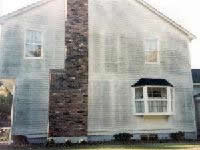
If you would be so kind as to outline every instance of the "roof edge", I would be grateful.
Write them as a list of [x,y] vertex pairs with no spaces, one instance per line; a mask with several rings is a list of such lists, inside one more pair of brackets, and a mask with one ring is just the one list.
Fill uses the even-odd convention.
[[136,87],[149,86],[161,86],[174,87],[170,82],[165,79],[157,78],[140,78],[137,82],[130,86],[132,87]]
[[0,24],[2,24],[6,21],[14,17],[22,14],[33,9],[41,6],[51,1],[54,1],[52,0],[41,0],[39,1],[38,1],[34,3],[32,3],[26,6],[21,8],[9,13],[2,16],[0,16]]
[[177,23],[173,20],[165,15],[157,9],[155,8],[151,5],[145,1],[143,0],[134,0],[137,2],[141,4],[149,10],[154,13],[160,17],[164,20],[166,21],[173,26],[184,33],[187,37],[188,35],[189,40],[191,41],[195,39],[197,39],[197,37],[188,30],[179,24]]
[[[197,38],[196,36],[186,29],[171,19],[165,15],[148,3],[146,1],[142,0],[134,0],[137,2],[141,4],[149,10],[157,15],[166,21],[170,24],[175,27],[181,31],[187,36],[188,36],[189,40],[191,41]],[[11,18],[19,15],[30,10],[40,6],[47,3],[51,1],[54,1],[52,0],[41,0],[24,7],[12,12],[7,14],[0,17],[0,24],[3,24],[6,20],[11,19]]]

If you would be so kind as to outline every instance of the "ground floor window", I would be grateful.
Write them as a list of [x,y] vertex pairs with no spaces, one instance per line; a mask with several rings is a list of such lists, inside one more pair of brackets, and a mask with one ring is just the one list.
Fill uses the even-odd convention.
[[159,114],[161,115],[170,114],[173,112],[174,106],[174,88],[169,86],[143,86],[141,87],[134,87],[133,90],[134,96],[133,100],[134,104],[134,110],[135,114],[141,114],[145,115],[153,114],[157,115]]

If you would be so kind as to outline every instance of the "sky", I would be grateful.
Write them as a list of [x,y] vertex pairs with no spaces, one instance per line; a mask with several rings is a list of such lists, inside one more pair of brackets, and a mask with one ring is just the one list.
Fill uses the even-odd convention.
[[[200,21],[199,17],[200,15],[200,11],[199,7],[200,5],[200,1],[198,0],[145,0],[149,3],[166,15],[190,31],[195,35],[197,36],[197,39],[192,41],[190,44],[191,61],[192,67],[193,68],[199,68],[200,70]],[[0,0],[0,13],[5,14],[13,11],[27,5],[37,1],[39,0]]]

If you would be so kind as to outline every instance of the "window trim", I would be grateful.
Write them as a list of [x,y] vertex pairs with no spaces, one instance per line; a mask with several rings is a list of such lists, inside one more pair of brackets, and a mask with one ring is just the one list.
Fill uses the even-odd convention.
[[[24,48],[23,55],[25,60],[42,60],[44,57],[44,40],[43,35],[44,35],[42,30],[40,30],[32,28],[27,28],[26,30],[25,28],[24,39]],[[41,52],[41,57],[26,57],[26,46],[27,42],[26,44],[27,31],[34,31],[42,33],[41,34],[41,47],[42,45]]]
[[[132,88],[133,94],[133,114],[136,116],[166,116],[175,115],[175,91],[174,87],[166,86],[153,86],[153,85],[151,86],[150,85],[146,86],[134,87]],[[148,98],[147,88],[149,87],[163,88],[167,88],[167,99],[154,99]],[[167,101],[167,112],[149,112],[149,108],[148,101],[162,101],[160,100]],[[136,110],[136,101],[143,101],[144,103],[144,113],[137,113]],[[143,88],[143,99],[136,99],[135,96],[135,90],[136,88],[140,88],[141,87]],[[171,90],[172,88],[173,99],[172,101],[171,97]],[[172,107],[173,105],[173,109],[172,111]]]
[[200,86],[200,83],[193,83],[194,86]]
[[[150,65],[157,65],[155,64],[159,65],[160,63],[160,39],[158,38],[147,38],[145,39],[144,40],[144,58],[145,64]],[[146,42],[149,40],[156,40],[157,42],[157,51],[158,53],[157,58],[157,62],[147,62],[146,59],[146,51],[150,51],[148,50],[147,50],[146,46]]]

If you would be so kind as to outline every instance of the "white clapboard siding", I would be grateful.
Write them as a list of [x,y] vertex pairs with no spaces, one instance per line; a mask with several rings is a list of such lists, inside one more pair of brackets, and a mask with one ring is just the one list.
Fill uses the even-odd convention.
[[[65,31],[64,8],[64,0],[53,0],[44,5],[35,8],[22,14],[16,16],[6,21],[2,26],[2,40],[0,46],[0,78],[10,79],[16,79],[16,87],[14,103],[13,131],[13,135],[25,135],[28,137],[46,137],[48,129],[49,84],[49,75],[50,69],[64,69],[65,43],[64,44]],[[25,30],[30,29],[42,31],[43,35],[43,44],[44,58],[40,60],[24,59]]]
[[[111,0],[107,1],[97,0],[89,0],[89,106],[88,129],[89,135],[110,135],[121,132],[140,133],[167,133],[179,131],[190,132],[196,132],[193,97],[193,90],[189,50],[189,40],[185,34],[142,6],[134,0]],[[138,117],[133,115],[132,98],[131,86],[141,78],[159,78],[166,79],[175,86],[175,115],[171,116],[151,117]],[[157,38],[160,43],[160,64],[145,64],[144,41],[150,38]],[[106,58],[109,56],[111,58],[108,62]]]

